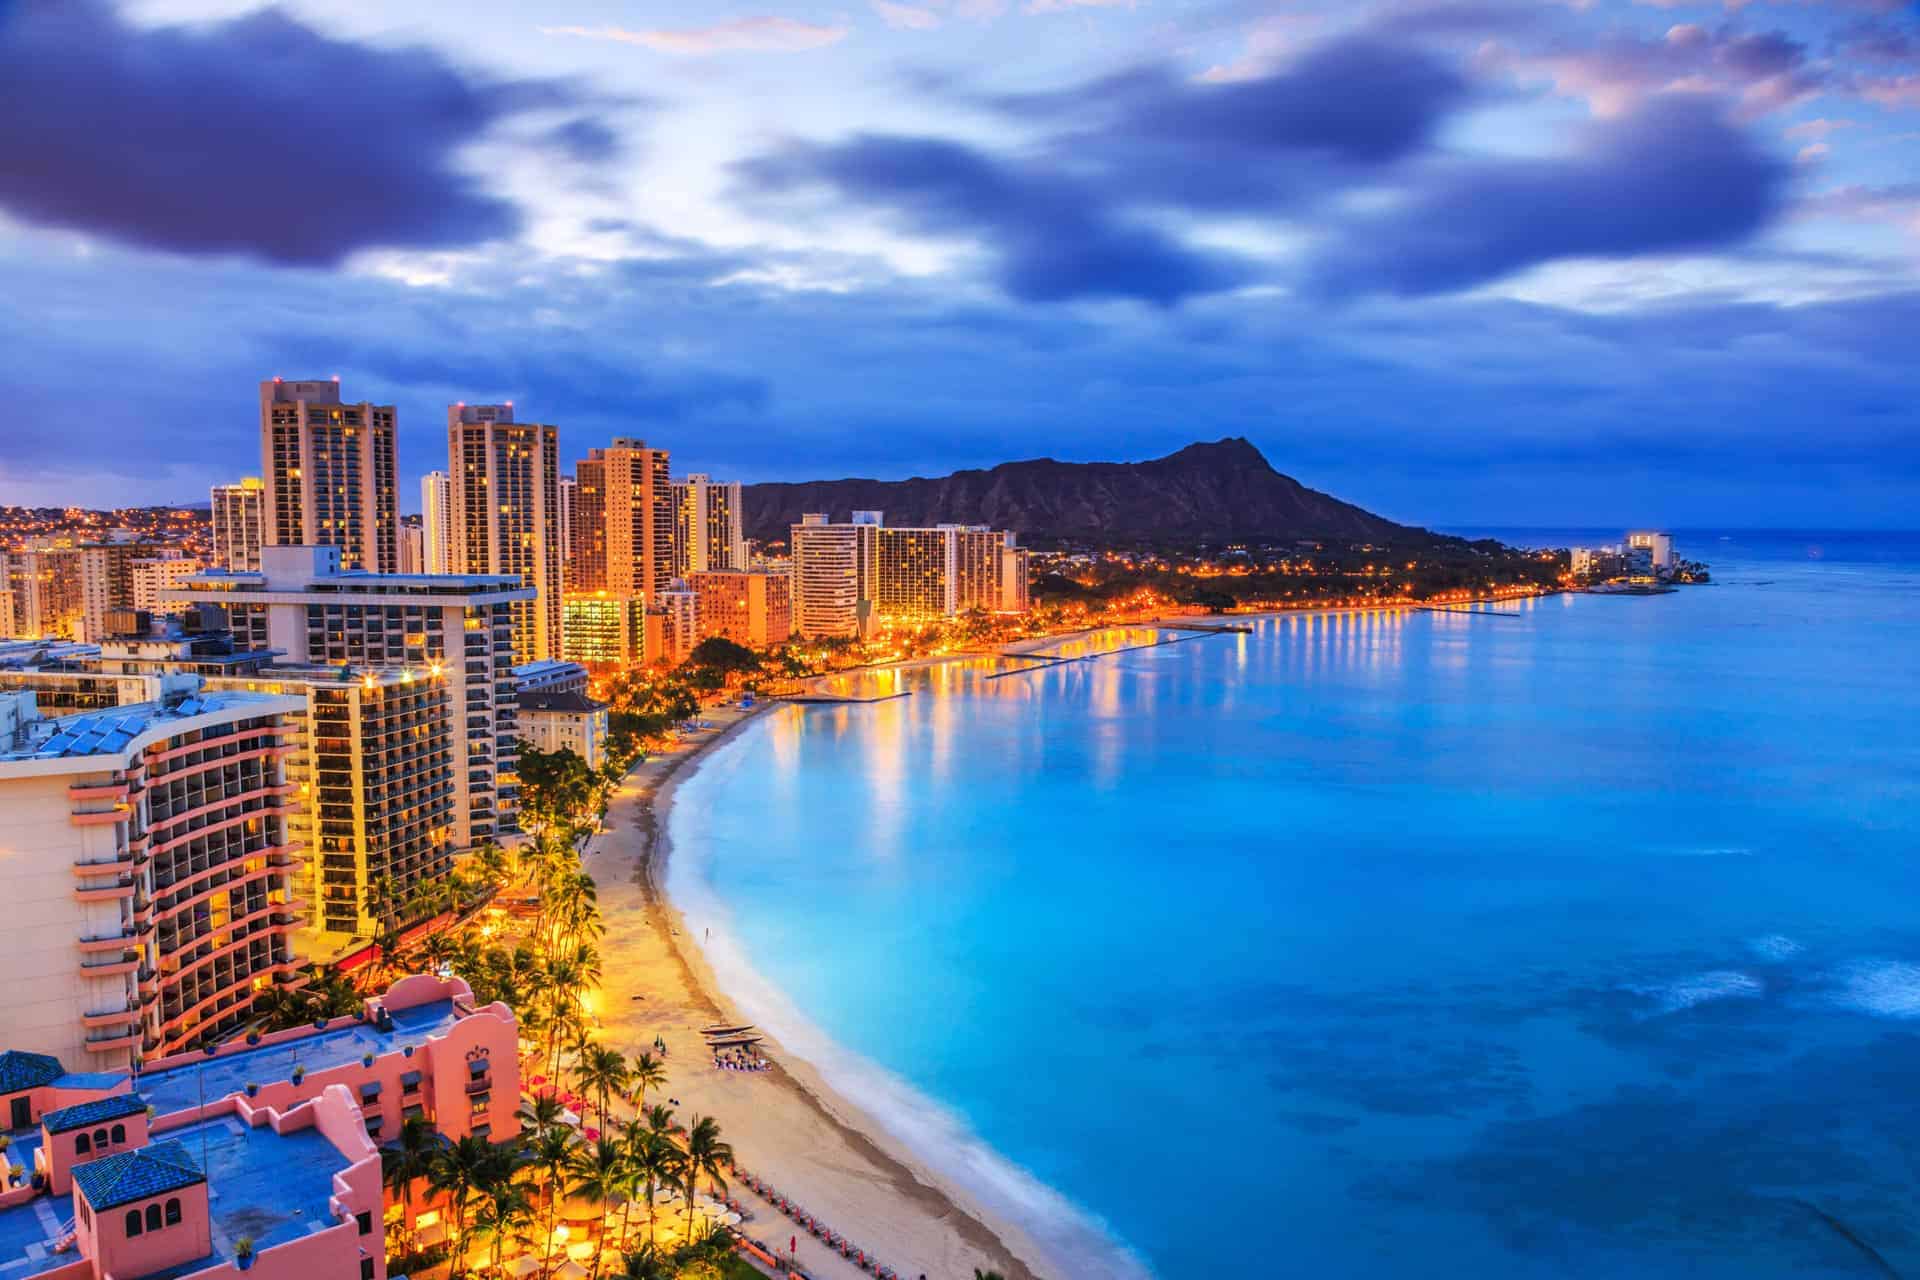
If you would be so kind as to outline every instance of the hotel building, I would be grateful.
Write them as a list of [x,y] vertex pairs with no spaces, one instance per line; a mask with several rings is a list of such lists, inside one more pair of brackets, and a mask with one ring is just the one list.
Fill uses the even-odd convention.
[[1671,570],[1674,565],[1674,557],[1672,537],[1669,533],[1652,531],[1632,531],[1626,534],[1626,544],[1629,554],[1640,553],[1654,572],[1663,573]]
[[644,598],[604,591],[570,592],[565,596],[563,606],[564,659],[597,670],[629,666],[645,661],[646,611]]
[[257,571],[259,567],[259,552],[264,540],[264,481],[258,477],[248,477],[235,484],[213,486],[211,492],[212,538],[212,562],[215,566],[244,571]]
[[697,644],[702,634],[699,596],[692,590],[676,586],[653,594],[647,613],[644,660],[649,663],[676,663],[686,658]]
[[675,516],[673,577],[685,579],[695,573],[746,569],[748,553],[742,525],[742,486],[737,482],[715,483],[705,474],[693,474],[671,486]]
[[529,693],[524,691],[518,696],[524,743],[542,752],[552,752],[564,749],[574,752],[592,769],[598,769],[605,761],[608,730],[607,706],[577,691],[545,691]]
[[176,555],[166,557],[138,559],[131,562],[131,607],[153,615],[173,614],[185,609],[185,605],[162,599],[161,592],[174,589],[203,568],[199,561],[183,556]]
[[575,543],[575,516],[577,503],[578,483],[576,477],[564,475],[559,478],[559,499],[560,545],[563,557],[562,568],[562,592],[573,590],[573,570],[571,560]]
[[403,575],[344,571],[338,550],[328,547],[267,547],[260,574],[204,573],[177,594],[222,609],[237,642],[247,648],[277,650],[290,665],[402,669],[445,676],[454,751],[454,808],[451,839],[456,850],[517,834],[514,759],[517,737],[511,605],[531,598],[532,591],[511,578],[481,575]]
[[449,474],[439,471],[431,471],[421,478],[422,524],[426,573],[445,573],[450,571],[451,539],[451,490]]
[[666,590],[673,577],[673,549],[675,516],[667,450],[647,448],[643,441],[617,436],[607,449],[594,449],[576,466],[577,490],[572,557],[575,589],[582,592],[605,590],[620,596],[644,596],[651,604],[655,593]]
[[421,523],[410,523],[404,517],[398,531],[399,543],[399,572],[408,575],[417,575],[429,572],[426,561],[426,545],[424,529]]
[[396,480],[396,415],[393,406],[343,403],[338,379],[288,382],[278,378],[260,383],[260,414],[264,486],[264,546],[336,546],[344,567],[391,574],[398,570]]
[[213,1050],[149,1062],[133,1074],[67,1070],[61,1057],[23,1047],[0,1053],[0,1116],[16,1140],[0,1156],[0,1269],[11,1280],[119,1280],[160,1274],[171,1280],[229,1280],[249,1268],[263,1280],[385,1280],[388,1229],[412,1222],[424,1242],[445,1236],[444,1205],[431,1207],[385,1191],[377,1143],[396,1137],[406,1119],[421,1118],[445,1141],[471,1136],[500,1143],[519,1135],[517,1033],[512,1011],[500,1003],[477,1007],[464,981],[419,975],[402,979],[352,1018],[229,1042]]
[[798,634],[810,637],[861,637],[870,633],[875,624],[873,605],[876,590],[877,524],[864,522],[838,525],[829,523],[826,514],[806,514],[790,531],[792,629]]
[[509,575],[533,590],[533,597],[513,603],[516,660],[523,662],[560,656],[562,607],[558,439],[556,426],[515,423],[513,405],[470,405],[463,403],[448,407],[450,495],[450,573]]
[[790,533],[794,630],[803,636],[866,635],[879,623],[925,624],[974,610],[1018,612],[1028,607],[1026,554],[1015,546],[1015,534],[979,526],[885,527],[879,512],[855,512],[852,524],[830,525],[824,515],[807,515]]
[[174,677],[160,701],[50,718],[39,715],[32,692],[0,693],[0,868],[0,892],[17,922],[8,939],[7,983],[0,983],[0,1023],[11,1043],[99,1068],[178,1051],[245,1021],[257,992],[294,972],[288,936],[300,921],[290,885],[300,850],[288,829],[297,801],[286,768],[303,705],[298,698],[200,690],[192,677]]
[[719,635],[750,647],[762,649],[784,644],[792,634],[791,580],[787,574],[741,572],[704,572],[692,574],[688,583],[699,599],[699,627],[702,636]]

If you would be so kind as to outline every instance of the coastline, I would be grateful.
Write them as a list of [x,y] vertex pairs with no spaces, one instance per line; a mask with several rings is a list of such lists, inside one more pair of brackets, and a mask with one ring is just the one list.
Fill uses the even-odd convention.
[[[605,831],[588,845],[586,869],[596,877],[606,935],[602,943],[605,972],[596,1014],[609,1042],[629,1055],[650,1047],[656,1034],[668,1045],[666,1089],[683,1120],[696,1113],[715,1115],[744,1165],[907,1276],[964,1276],[977,1267],[998,1270],[1009,1280],[1037,1280],[1052,1263],[1025,1230],[987,1211],[969,1191],[930,1166],[880,1122],[827,1083],[816,1066],[769,1038],[764,1047],[777,1066],[765,1073],[734,1073],[713,1067],[699,1030],[715,1021],[744,1021],[664,887],[671,846],[667,822],[675,792],[707,753],[748,726],[774,702],[746,712],[711,712],[707,719],[733,718],[721,729],[634,769],[611,802]],[[802,1268],[820,1280],[867,1275],[811,1238],[799,1249]],[[781,1247],[798,1232],[792,1223],[743,1189],[740,1196],[757,1211],[746,1233]]]

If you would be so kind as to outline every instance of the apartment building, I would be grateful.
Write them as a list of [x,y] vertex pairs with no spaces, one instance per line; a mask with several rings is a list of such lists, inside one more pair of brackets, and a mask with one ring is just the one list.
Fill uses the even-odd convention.
[[234,484],[216,485],[211,489],[212,565],[244,571],[257,571],[259,567],[259,551],[264,541],[264,481],[258,477],[248,477]]
[[563,603],[564,659],[598,671],[634,665],[646,659],[646,605],[642,597],[599,591],[567,593]]
[[15,1044],[97,1067],[124,1066],[140,1058],[177,1051],[244,1022],[257,991],[294,972],[288,936],[300,920],[290,885],[300,852],[288,829],[297,802],[286,766],[303,707],[297,698],[258,693],[206,692],[192,676],[169,680],[157,701],[54,717],[41,715],[31,691],[0,693],[0,853],[0,897],[14,909],[7,982],[0,984],[0,1023]]
[[343,570],[336,547],[267,547],[260,574],[205,573],[189,581],[180,596],[221,609],[236,640],[243,648],[276,650],[287,665],[345,667],[358,671],[386,667],[444,677],[453,745],[454,799],[451,839],[456,851],[516,835],[517,781],[513,767],[517,744],[512,606],[534,594],[511,577],[472,574],[407,576]]
[[562,549],[557,427],[515,422],[513,405],[473,405],[461,403],[448,408],[450,573],[509,575],[534,591],[532,597],[512,604],[517,662],[560,657],[562,614]]
[[338,547],[345,568],[393,574],[398,568],[398,542],[396,413],[393,406],[343,402],[338,379],[289,381],[276,378],[259,384],[263,482],[263,545]]
[[451,562],[451,485],[448,473],[436,470],[427,473],[421,480],[422,504],[422,521],[425,573],[449,573]]
[[870,634],[877,622],[875,611],[878,523],[831,524],[825,514],[806,514],[790,531],[791,588],[790,593],[793,628],[797,634],[812,637],[860,637]]
[[749,647],[764,649],[786,643],[793,631],[791,580],[787,574],[740,571],[694,573],[688,580],[699,601],[699,628],[702,636],[722,636]]
[[695,573],[746,569],[749,556],[743,529],[743,487],[738,482],[714,483],[708,475],[696,473],[672,484],[672,498],[675,516],[673,552],[673,577],[684,579]]
[[576,466],[577,491],[572,555],[575,589],[581,592],[605,590],[619,596],[644,596],[651,604],[654,593],[665,590],[672,579],[675,514],[667,450],[648,448],[642,440],[617,436],[606,449],[594,448]]

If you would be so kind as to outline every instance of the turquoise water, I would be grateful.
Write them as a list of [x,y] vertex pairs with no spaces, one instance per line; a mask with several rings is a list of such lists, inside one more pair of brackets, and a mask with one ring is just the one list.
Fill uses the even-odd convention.
[[1499,618],[1420,613],[1268,619],[1250,635],[1197,639],[992,679],[953,667],[915,678],[913,697],[858,707],[784,708],[719,750],[683,787],[672,812],[673,891],[697,927],[713,927],[715,964],[760,1018],[1003,1211],[1017,1214],[1065,1257],[1057,1273],[1574,1276],[1821,1277],[1920,1273],[1920,560],[1916,537],[1691,534],[1681,550],[1713,564],[1718,584],[1655,598],[1552,597]]

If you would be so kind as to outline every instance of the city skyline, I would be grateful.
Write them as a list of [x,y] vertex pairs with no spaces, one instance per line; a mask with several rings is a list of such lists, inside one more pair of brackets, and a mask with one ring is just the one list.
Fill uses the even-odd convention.
[[[455,28],[426,4],[257,7],[231,0],[9,6],[0,37],[33,108],[5,126],[25,181],[0,184],[0,273],[14,298],[0,370],[25,396],[0,467],[0,501],[46,505],[83,486],[105,504],[181,502],[222,480],[250,425],[236,388],[272,376],[344,375],[360,397],[399,407],[402,489],[430,468],[439,405],[518,400],[567,432],[570,453],[631,433],[673,449],[685,468],[743,481],[932,474],[1026,457],[1138,460],[1198,438],[1248,435],[1290,476],[1415,524],[1889,525],[1914,504],[1914,376],[1899,337],[1920,325],[1911,175],[1920,147],[1911,5],[1241,5],[896,3],[689,15],[668,5],[582,0],[550,18],[481,5]],[[90,407],[102,368],[163,393],[132,434]],[[363,101],[286,95],[284,83],[338,75],[369,86]],[[379,187],[379,200],[313,200],[313,190],[350,177]],[[449,107],[377,128],[366,112],[431,99]],[[115,315],[103,323],[72,301],[111,287]],[[86,104],[68,86],[112,79],[123,92]],[[209,183],[151,183],[168,165],[195,165]],[[297,159],[254,181],[267,146]],[[280,81],[246,51],[270,47]],[[303,217],[273,215],[299,192]],[[119,150],[137,132],[146,164]]]

